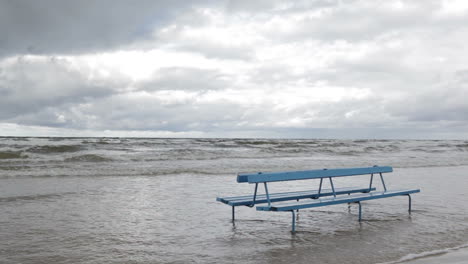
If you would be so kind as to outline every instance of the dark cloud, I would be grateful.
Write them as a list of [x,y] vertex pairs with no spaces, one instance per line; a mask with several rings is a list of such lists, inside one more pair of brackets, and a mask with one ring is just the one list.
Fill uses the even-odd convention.
[[[82,129],[85,127],[89,129],[103,130],[107,129],[114,130],[135,130],[170,131],[174,132],[185,131],[210,131],[219,126],[221,130],[233,125],[231,124],[239,121],[245,110],[242,106],[228,101],[219,101],[208,103],[199,103],[197,98],[198,93],[188,93],[186,98],[182,99],[176,96],[177,92],[167,94],[163,93],[146,96],[144,94],[132,93],[124,93],[98,99],[90,106],[79,107],[75,108],[73,112],[66,108],[62,115],[74,119],[75,123],[70,127]],[[94,120],[90,121],[90,116],[94,116]]]
[[[0,118],[5,121],[12,120],[22,120],[21,116],[28,115],[34,116],[42,111],[49,112],[51,108],[57,108],[92,101],[96,98],[108,96],[116,92],[116,89],[109,87],[111,83],[115,86],[116,82],[109,81],[105,84],[97,78],[90,78],[90,72],[82,69],[76,68],[68,61],[63,59],[49,58],[26,58],[21,57],[5,62],[0,74],[0,112]],[[37,121],[33,124],[47,124],[52,120],[46,120],[41,115],[28,119]],[[124,82],[119,85],[125,85]],[[114,87],[122,89],[123,87]]]
[[0,31],[3,35],[0,39],[0,57],[15,54],[67,54],[110,50],[150,38],[154,30],[171,22],[171,20],[198,5],[203,5],[213,1],[204,1],[190,2],[175,0],[144,0],[133,2],[124,0],[78,1],[44,0],[39,1],[21,0],[5,0],[0,2]]

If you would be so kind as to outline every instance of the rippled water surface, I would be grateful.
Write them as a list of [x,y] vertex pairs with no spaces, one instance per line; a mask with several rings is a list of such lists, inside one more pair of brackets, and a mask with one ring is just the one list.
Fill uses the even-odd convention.
[[[288,263],[375,263],[393,261],[408,255],[468,244],[468,141],[335,140],[198,139],[50,138],[0,138],[0,258],[2,263]],[[290,213],[259,212],[247,207],[238,208],[235,226],[230,221],[231,211],[229,206],[216,202],[215,197],[253,193],[252,185],[235,183],[237,172],[273,171],[368,166],[377,164],[394,166],[394,172],[385,177],[388,188],[417,187],[422,192],[413,196],[413,214],[407,215],[407,197],[375,200],[363,203],[363,222],[357,222],[357,206],[338,205],[300,211],[296,234],[290,234],[291,223]],[[270,184],[270,191],[304,190],[318,187],[318,181],[306,181]],[[336,187],[355,186],[368,186],[369,176],[338,178],[335,183]]]

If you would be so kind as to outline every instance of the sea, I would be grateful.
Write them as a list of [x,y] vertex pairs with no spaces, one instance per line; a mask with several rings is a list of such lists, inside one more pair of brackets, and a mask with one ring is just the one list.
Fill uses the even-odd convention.
[[[0,263],[284,263],[403,263],[431,255],[468,249],[468,140],[368,140],[300,139],[104,138],[0,137]],[[358,205],[337,205],[299,211],[295,234],[291,232],[291,213],[261,212],[249,207],[237,207],[236,222],[231,222],[231,207],[216,201],[216,197],[253,194],[254,187],[247,183],[236,183],[237,173],[361,167],[374,166],[392,166],[395,172],[383,174],[388,189],[419,188],[422,192],[412,195],[412,214],[408,213],[408,197],[396,197],[362,202],[363,222],[358,222]],[[318,180],[270,183],[269,192],[317,189]],[[369,175],[337,178],[334,187],[369,186]],[[379,178],[374,178],[374,186],[382,190]]]

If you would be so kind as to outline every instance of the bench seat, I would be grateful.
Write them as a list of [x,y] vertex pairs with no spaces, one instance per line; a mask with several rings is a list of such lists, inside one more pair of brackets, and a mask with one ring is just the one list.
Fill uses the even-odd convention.
[[255,208],[259,211],[291,211],[300,209],[317,207],[337,204],[348,203],[352,203],[370,200],[402,195],[406,195],[420,192],[420,189],[406,189],[404,190],[398,190],[376,191],[371,192],[367,193],[363,193],[355,194],[347,196],[329,197],[320,198],[312,201],[309,200],[296,202],[286,202],[274,204],[271,204],[271,206],[258,206]]
[[[296,200],[305,199],[318,199],[318,190],[308,190],[306,191],[287,192],[277,193],[273,193],[269,194],[270,198],[270,202],[276,202]],[[252,205],[253,203],[253,195],[249,195],[245,196],[225,197],[217,197],[217,201],[233,206]],[[367,188],[349,187],[344,188],[335,188],[336,195],[348,194],[353,193],[366,193],[370,191],[374,191],[376,188]],[[256,196],[255,204],[267,203],[266,194],[262,194]],[[330,189],[323,189],[320,194],[320,197],[325,196],[333,196],[333,191]]]

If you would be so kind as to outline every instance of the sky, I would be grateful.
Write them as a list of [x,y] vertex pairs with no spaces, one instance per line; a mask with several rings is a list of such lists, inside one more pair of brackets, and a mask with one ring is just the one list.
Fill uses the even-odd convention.
[[306,1],[239,0],[233,1],[155,1],[87,0],[79,1],[47,0],[0,0],[0,136],[108,136],[131,137],[208,137],[388,139],[468,139],[468,1],[459,0],[447,1],[334,1],[330,0]]

